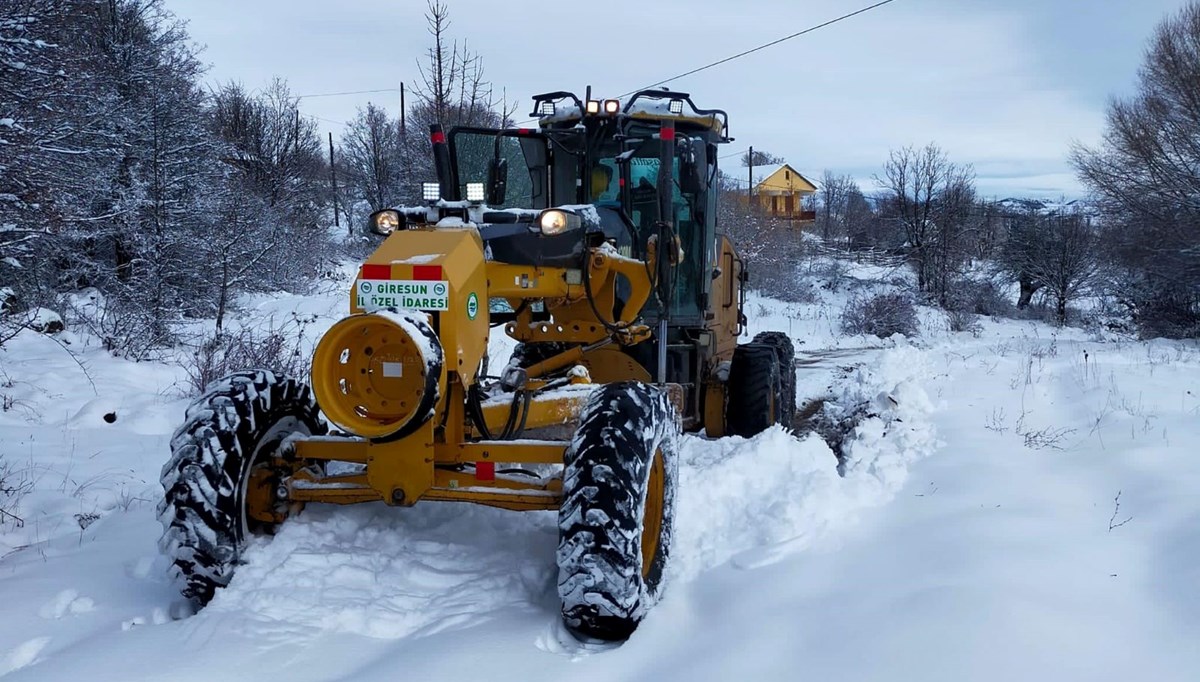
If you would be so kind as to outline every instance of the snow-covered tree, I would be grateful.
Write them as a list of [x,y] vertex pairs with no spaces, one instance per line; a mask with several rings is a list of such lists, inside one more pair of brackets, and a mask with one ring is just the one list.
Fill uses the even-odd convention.
[[115,351],[137,358],[170,341],[172,322],[181,315],[223,314],[235,294],[249,289],[306,286],[328,244],[323,224],[326,166],[314,123],[302,117],[285,83],[277,81],[255,98],[229,87],[210,97],[199,85],[204,70],[182,23],[158,0],[12,0],[0,3],[0,286],[6,293],[3,315],[38,305],[56,306],[59,294],[86,287],[98,287],[106,304],[83,323],[95,329]]
[[212,125],[220,141],[220,159],[235,170],[240,182],[223,184],[226,191],[233,189],[251,194],[255,200],[246,205],[262,205],[264,213],[256,218],[256,224],[269,227],[272,233],[261,237],[276,245],[259,261],[256,280],[264,287],[301,288],[314,272],[328,243],[323,223],[328,181],[322,143],[313,120],[301,116],[296,98],[284,80],[276,79],[259,95],[251,96],[240,85],[229,84],[214,95]]

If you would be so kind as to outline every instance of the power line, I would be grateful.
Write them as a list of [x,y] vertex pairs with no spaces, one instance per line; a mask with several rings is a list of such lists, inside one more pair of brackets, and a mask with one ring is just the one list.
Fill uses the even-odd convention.
[[390,88],[386,89],[382,89],[340,92],[324,93],[301,95],[296,98],[300,99],[326,97],[342,96],[364,94],[369,94],[393,92],[400,92],[399,88]]
[[309,117],[318,120],[343,126],[349,125],[345,122],[326,118],[310,114],[308,114]]
[[[619,97],[625,97],[640,91],[650,89],[715,67],[832,25],[865,13],[891,3],[896,0],[882,0],[873,4],[794,33],[719,60],[632,91],[621,94]],[[397,92],[398,88],[381,89],[300,95],[297,99]],[[520,125],[536,121],[539,119],[529,119],[516,124]],[[737,155],[731,154],[720,158]],[[333,122],[328,119],[320,119]]]
[[[799,37],[870,11],[891,3],[896,0],[883,0],[871,5],[786,36],[739,53],[657,82],[644,87],[621,94],[621,98],[674,81],[715,67],[795,38]],[[520,122],[519,125],[536,121],[539,119],[531,119]]]
[[640,91],[656,87],[664,84],[723,64],[784,42],[804,35],[894,2],[896,0],[883,0],[874,4],[836,18],[742,52],[649,85],[620,95],[621,98]]

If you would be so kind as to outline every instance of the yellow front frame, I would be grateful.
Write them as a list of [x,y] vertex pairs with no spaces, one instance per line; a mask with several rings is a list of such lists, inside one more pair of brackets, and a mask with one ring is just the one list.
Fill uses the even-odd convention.
[[[559,478],[506,477],[495,473],[495,464],[562,464],[567,441],[487,441],[473,428],[466,412],[467,396],[487,347],[489,327],[488,300],[503,298],[522,311],[505,331],[518,340],[593,344],[589,353],[566,354],[530,370],[530,387],[543,387],[537,376],[572,363],[582,364],[608,381],[649,378],[644,369],[634,362],[616,363],[617,354],[602,344],[628,345],[648,338],[649,330],[633,323],[651,294],[654,250],[651,244],[649,263],[625,257],[610,249],[594,249],[585,262],[597,309],[612,311],[619,276],[629,282],[631,292],[617,320],[599,320],[588,302],[581,271],[487,262],[477,229],[412,229],[391,235],[365,263],[378,271],[384,265],[391,279],[412,279],[418,267],[438,266],[451,294],[448,309],[429,315],[446,352],[435,417],[411,433],[398,438],[322,437],[299,440],[294,447],[299,462],[341,461],[365,465],[364,470],[350,475],[319,476],[311,466],[296,473],[289,482],[289,501],[346,504],[377,500],[409,507],[421,499],[471,502],[513,510],[557,509],[562,496]],[[533,396],[524,417],[527,430],[569,426],[578,420],[591,393],[590,379],[580,375],[572,384]],[[499,431],[509,415],[510,403],[502,401],[482,406],[489,432]],[[554,317],[554,324],[534,322],[523,301],[541,301]],[[313,383],[330,380],[330,370],[313,363]],[[466,304],[468,295],[476,298],[473,315]],[[361,313],[351,295],[351,313]]]

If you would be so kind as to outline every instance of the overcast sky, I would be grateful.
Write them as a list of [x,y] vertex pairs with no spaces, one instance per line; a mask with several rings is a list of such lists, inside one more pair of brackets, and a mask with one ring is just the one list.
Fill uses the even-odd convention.
[[[698,105],[727,109],[735,141],[725,154],[753,145],[781,156],[802,172],[818,176],[825,169],[858,177],[866,190],[891,148],[937,141],[956,162],[974,164],[983,196],[1078,196],[1082,191],[1065,160],[1072,141],[1092,143],[1100,138],[1108,98],[1131,93],[1147,38],[1160,19],[1184,6],[1184,0],[897,0],[879,9],[670,84],[672,88],[690,92]],[[533,0],[449,0],[453,34],[483,56],[488,78],[527,108],[530,94],[561,89],[615,96],[872,4],[873,0],[597,0],[592,2]],[[287,78],[296,94],[395,88],[418,77],[416,65],[428,45],[422,0],[166,0],[168,6],[187,21],[194,40],[203,45],[212,83],[236,80],[255,88],[277,75]],[[398,110],[398,93],[303,99],[301,108],[335,133],[369,100]]]

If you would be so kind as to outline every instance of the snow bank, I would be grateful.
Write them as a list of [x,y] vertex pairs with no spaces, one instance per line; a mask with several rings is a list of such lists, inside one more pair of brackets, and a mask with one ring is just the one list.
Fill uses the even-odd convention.
[[909,347],[885,350],[874,365],[856,368],[840,385],[833,387],[835,402],[847,405],[869,404],[872,416],[860,422],[848,443],[845,478],[838,475],[838,461],[830,449],[816,434],[797,438],[777,426],[750,440],[734,437],[714,441],[692,437],[685,439],[672,573],[684,581],[731,559],[742,565],[757,564],[804,548],[838,524],[852,521],[860,510],[888,502],[904,483],[909,465],[931,453],[937,445],[931,418],[933,407],[923,386],[929,372],[919,350]]

